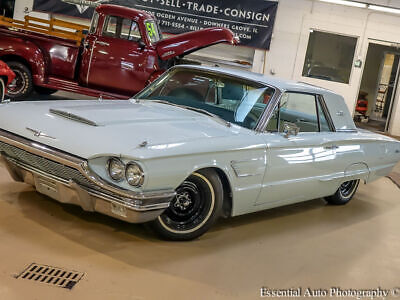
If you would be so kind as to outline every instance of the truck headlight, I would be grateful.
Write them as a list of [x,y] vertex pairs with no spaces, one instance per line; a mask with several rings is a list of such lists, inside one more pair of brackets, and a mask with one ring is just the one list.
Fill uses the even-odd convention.
[[125,171],[125,166],[123,162],[117,158],[110,158],[107,163],[107,168],[109,175],[113,180],[118,182],[122,180],[123,180]]
[[139,187],[143,184],[144,180],[144,173],[142,169],[138,164],[134,162],[131,162],[127,164],[125,173],[125,177],[128,183],[133,186],[138,187]]

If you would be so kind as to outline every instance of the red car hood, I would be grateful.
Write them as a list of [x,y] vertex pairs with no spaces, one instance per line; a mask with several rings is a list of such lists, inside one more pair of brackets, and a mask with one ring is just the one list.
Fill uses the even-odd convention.
[[215,28],[207,28],[196,31],[181,34],[159,41],[156,45],[157,50],[159,57],[163,60],[167,60],[173,57],[190,54],[190,53],[209,46],[220,43],[229,43],[235,45],[240,41],[236,38],[231,30],[224,28],[213,27]]

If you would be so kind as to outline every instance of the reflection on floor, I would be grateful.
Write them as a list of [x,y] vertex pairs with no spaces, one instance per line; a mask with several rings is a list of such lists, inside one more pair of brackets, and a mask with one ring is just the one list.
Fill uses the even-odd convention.
[[356,126],[359,128],[360,128],[376,132],[381,133],[383,133],[385,129],[385,122],[369,119],[368,122],[364,123],[365,122],[355,122]]

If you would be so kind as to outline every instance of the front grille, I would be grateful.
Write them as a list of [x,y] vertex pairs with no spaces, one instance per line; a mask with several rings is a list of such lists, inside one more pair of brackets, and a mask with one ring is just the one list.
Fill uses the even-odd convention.
[[15,277],[18,279],[24,279],[55,286],[68,289],[72,289],[82,278],[84,275],[84,273],[75,271],[70,271],[62,268],[54,267],[46,265],[42,265],[34,263],[32,263],[22,272]]
[[51,160],[31,153],[9,144],[0,141],[0,152],[5,153],[9,157],[14,159],[19,162],[23,163],[30,166],[43,172],[63,179],[67,181],[71,179],[75,182],[79,184],[90,188],[99,189],[99,187],[94,184],[81,174],[78,170]]

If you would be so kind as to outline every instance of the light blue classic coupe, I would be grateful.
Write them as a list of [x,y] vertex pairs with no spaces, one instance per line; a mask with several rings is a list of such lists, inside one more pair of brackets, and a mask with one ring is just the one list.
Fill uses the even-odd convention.
[[355,193],[360,181],[369,182],[388,174],[400,158],[400,143],[388,137],[357,129],[342,97],[329,91],[305,84],[283,81],[247,72],[197,66],[175,66],[129,101],[45,101],[5,103],[0,105],[0,149],[2,160],[13,178],[35,186],[36,190],[60,202],[80,205],[85,211],[95,211],[133,223],[149,222],[162,239],[189,240],[204,234],[221,215],[231,217],[320,197],[324,197],[329,204],[342,205],[350,201]]

